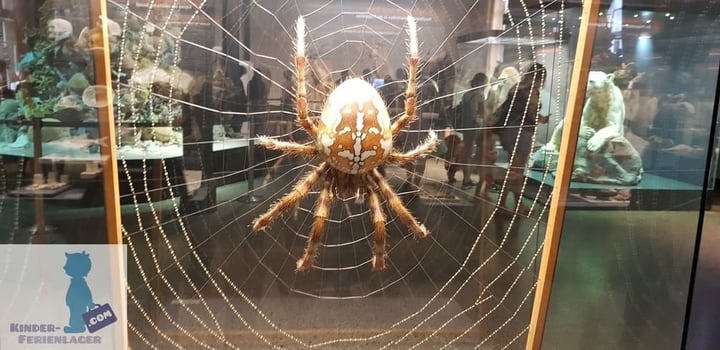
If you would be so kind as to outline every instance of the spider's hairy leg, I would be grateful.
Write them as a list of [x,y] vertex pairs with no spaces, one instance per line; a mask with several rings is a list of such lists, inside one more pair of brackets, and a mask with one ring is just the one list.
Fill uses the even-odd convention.
[[387,256],[386,249],[386,240],[387,234],[385,224],[386,226],[386,218],[383,212],[378,195],[371,186],[367,186],[366,191],[368,198],[368,202],[370,213],[374,227],[374,244],[372,248],[372,271],[378,271],[386,269],[386,260]]
[[300,181],[296,184],[292,191],[275,203],[272,206],[267,212],[257,218],[253,222],[253,231],[258,231],[263,230],[270,226],[274,220],[287,210],[293,207],[309,192],[320,176],[328,170],[329,166],[324,161],[318,168],[310,172]]
[[318,254],[321,243],[321,239],[325,229],[325,224],[329,214],[330,205],[332,201],[331,182],[325,181],[316,204],[314,215],[315,215],[310,234],[302,257],[297,262],[296,267],[296,271],[300,272],[304,271],[313,266]]
[[266,136],[259,136],[258,141],[261,145],[269,149],[282,151],[286,153],[303,156],[313,156],[317,154],[317,149],[312,145],[305,145],[293,142],[289,142],[271,138]]
[[416,22],[413,16],[408,16],[408,27],[409,45],[408,67],[405,97],[405,113],[392,124],[392,135],[395,136],[410,123],[416,119],[415,111],[416,105],[416,96],[417,74],[419,64],[418,45]]
[[395,192],[390,186],[377,169],[374,169],[370,174],[371,178],[377,185],[382,195],[386,200],[391,209],[397,214],[399,219],[408,227],[415,238],[421,238],[426,237],[429,233],[427,229],[424,225],[419,224],[402,202]]
[[425,142],[419,145],[414,149],[405,153],[394,152],[390,154],[388,161],[393,163],[400,164],[407,163],[415,160],[427,154],[434,152],[436,148],[437,144],[437,135],[434,130],[430,130],[428,137]]
[[296,98],[297,120],[300,125],[304,128],[313,139],[317,139],[317,128],[314,122],[308,117],[309,111],[306,86],[306,71],[307,59],[305,55],[305,24],[304,19],[301,15],[297,20],[296,28],[297,32],[295,61],[296,67]]

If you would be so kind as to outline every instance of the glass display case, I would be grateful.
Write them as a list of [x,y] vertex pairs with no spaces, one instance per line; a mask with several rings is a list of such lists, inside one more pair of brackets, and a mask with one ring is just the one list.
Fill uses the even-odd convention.
[[[691,2],[667,2],[660,6],[625,0],[599,6],[595,35],[591,37],[592,52],[585,104],[582,113],[578,141],[572,168],[572,180],[566,203],[568,210],[565,215],[543,347],[582,348],[678,349],[684,346],[693,260],[702,222],[707,185],[714,181],[709,167],[714,156],[713,143],[719,60],[716,54],[718,43],[716,36],[717,7]],[[595,133],[583,133],[606,104],[608,119],[616,118],[617,133],[605,138],[607,146],[598,152],[593,143],[606,129],[594,127]],[[611,96],[609,105],[597,91],[604,80]],[[630,179],[633,174],[631,183],[614,183],[606,180]],[[575,17],[576,10],[568,9],[569,17]]]
[[[278,346],[291,347],[429,347],[522,346],[529,317],[538,256],[548,201],[513,179],[517,196],[497,208],[511,156],[499,153],[495,162],[485,158],[483,133],[485,107],[480,104],[493,86],[504,85],[504,96],[518,82],[501,77],[502,68],[515,67],[519,76],[533,75],[530,64],[545,64],[549,81],[543,92],[543,114],[563,115],[567,89],[569,53],[574,51],[563,22],[543,17],[543,10],[561,16],[564,9],[547,7],[526,14],[518,2],[507,15],[502,0],[469,8],[461,1],[451,3],[329,2],[214,2],[160,6],[157,1],[109,5],[110,17],[126,29],[151,27],[152,33],[173,33],[181,48],[178,62],[158,58],[150,62],[169,72],[177,68],[194,77],[198,85],[189,95],[177,98],[183,106],[183,168],[186,184],[168,183],[178,200],[150,221],[124,220],[128,245],[137,248],[137,257],[130,256],[131,339],[138,343],[194,347],[222,343],[238,347]],[[331,125],[333,91],[343,90],[344,84],[356,87],[336,103],[366,111],[364,91],[376,91],[381,101],[372,102],[381,115],[386,108],[391,123],[399,122],[415,103],[415,120],[394,134],[393,151],[428,153],[403,165],[392,161],[378,168],[379,175],[348,177],[346,185],[323,166],[324,161],[342,169],[342,162],[288,151],[328,142],[330,153],[376,152],[353,141],[334,151],[325,137],[341,137],[343,126]],[[247,140],[242,148],[213,153],[209,144]],[[422,146],[434,132],[441,141],[432,153]],[[375,122],[353,116],[350,130]],[[413,72],[414,42],[418,43],[416,80]],[[408,16],[413,16],[418,35],[413,38]],[[528,210],[515,216],[515,204]],[[307,100],[308,120],[300,119],[305,106]],[[304,47],[304,59],[295,57]],[[143,36],[126,32],[128,38]],[[297,27],[301,15],[305,26]]]
[[[681,345],[702,200],[707,184],[718,75],[717,5],[678,0],[652,5],[632,0],[602,2],[595,13],[583,15],[582,1],[296,1],[158,0],[104,1],[46,0],[35,5],[13,0],[0,2],[1,44],[16,43],[16,55],[0,51],[5,64],[0,105],[0,242],[5,243],[109,243],[108,214],[120,218],[114,230],[128,247],[128,330],[132,348],[481,348],[504,349],[529,348],[602,348],[675,349]],[[562,233],[542,329],[535,329],[532,302],[545,277],[541,260],[550,232]],[[97,53],[107,54],[110,82],[98,80]],[[90,4],[106,4],[107,16],[90,16]],[[563,166],[569,169],[568,185],[558,192]],[[113,135],[102,137],[102,121],[112,124]],[[99,24],[107,29],[107,46],[98,32]],[[583,86],[587,93],[578,96],[571,86]],[[108,87],[113,98],[102,99]]]
[[[107,240],[106,212],[103,207],[103,159],[109,156],[110,150],[102,145],[97,120],[104,106],[95,98],[98,87],[96,75],[103,63],[96,61],[94,47],[87,42],[83,44],[75,35],[81,30],[86,33],[99,31],[90,20],[91,6],[87,1],[62,9],[49,2],[41,6],[32,6],[23,2],[2,2],[2,36],[3,84],[0,99],[0,157],[2,172],[2,243],[99,243]],[[83,230],[76,227],[78,217],[94,221],[97,225],[93,230]],[[83,211],[92,202],[92,215]],[[59,232],[77,232],[70,236]]]

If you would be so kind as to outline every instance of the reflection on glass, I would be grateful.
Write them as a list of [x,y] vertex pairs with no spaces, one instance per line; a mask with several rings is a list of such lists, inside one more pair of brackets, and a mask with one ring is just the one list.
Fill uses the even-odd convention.
[[[549,115],[562,116],[570,48],[562,5],[526,9],[518,2],[507,7],[504,1],[480,2],[470,9],[467,4],[426,2],[296,2],[279,1],[180,3],[176,6],[157,6],[158,2],[110,3],[110,18],[123,29],[113,60],[116,73],[115,98],[122,154],[139,156],[121,162],[123,202],[129,213],[122,219],[131,253],[130,261],[133,343],[149,343],[164,347],[176,341],[190,348],[218,341],[238,347],[278,346],[300,348],[322,343],[330,347],[474,348],[477,344],[494,348],[522,345],[534,288],[533,267],[540,251],[539,237],[549,199],[536,183],[524,185],[522,153],[525,157],[547,128],[540,120]],[[348,176],[331,185],[332,205],[314,204],[328,193],[318,186],[298,189],[297,193],[308,191],[264,232],[251,233],[252,221],[266,212],[310,172],[318,168],[321,159],[255,146],[262,136],[311,147],[321,146],[296,121],[296,19],[305,17],[307,69],[304,74],[310,121],[319,123],[331,90],[352,79],[362,79],[377,90],[394,122],[410,107],[413,91],[407,92],[408,14],[417,19],[420,66],[416,92],[416,120],[398,133],[392,148],[398,152],[412,152],[434,129],[443,140],[437,152],[399,166],[389,164],[378,169],[411,215],[431,233],[424,239],[416,241],[389,206],[393,198],[379,197],[385,218],[371,216],[367,198],[335,191]],[[485,122],[491,91],[496,104],[515,99],[513,116],[520,119],[507,127],[508,135],[524,128],[521,151],[514,152],[515,139],[506,136],[508,152],[498,144],[497,127],[492,132]],[[295,272],[317,215],[327,218],[315,263]],[[376,223],[387,221],[386,270],[371,271]],[[178,127],[183,137],[163,145],[143,137],[143,130],[168,131],[163,127]],[[508,169],[512,169],[514,194],[498,209],[500,194],[509,192]],[[352,125],[374,121],[365,114]],[[521,82],[525,99],[514,97]],[[348,137],[344,127],[327,128]],[[542,64],[546,70],[532,69],[533,64]]]
[[0,161],[2,189],[0,211],[0,243],[103,243],[106,238],[105,212],[103,206],[101,157],[98,127],[98,101],[90,99],[95,81],[94,46],[88,40],[97,40],[97,28],[91,30],[90,1],[47,1],[40,5],[17,1],[4,1],[0,12],[2,40],[0,51],[3,73],[2,93],[0,97]]
[[[546,347],[583,348],[674,349],[680,347],[700,208],[707,155],[719,61],[715,53],[720,47],[716,38],[718,9],[682,3],[688,11],[678,12],[676,7],[641,11],[630,1],[625,1],[623,10],[613,1],[612,15],[600,16],[596,35],[587,96],[578,143],[558,262],[544,343]],[[606,143],[598,149],[593,141],[604,129],[586,134],[584,128],[599,112],[605,113],[621,132],[606,138]],[[599,95],[596,88],[604,78],[607,94]]]
[[[56,0],[38,10],[18,0],[1,2],[15,14],[17,27],[30,22],[26,47],[21,47],[4,80],[31,83],[35,90],[2,90],[0,149],[0,240],[25,243],[33,226],[55,230],[55,239],[73,242],[98,241],[97,224],[104,214],[96,108],[110,104],[115,114],[123,234],[129,249],[129,326],[133,347],[310,347],[519,348],[524,344],[558,148],[579,14],[571,2],[481,1],[468,8],[467,2],[397,1],[110,1],[108,15],[113,101],[98,100],[90,52],[97,49],[97,32],[89,28],[87,5],[68,0]],[[578,151],[546,341],[564,348],[660,348],[678,343],[690,263],[697,214],[717,70],[716,13],[668,10],[638,11],[627,2],[613,1],[612,8],[603,8],[593,61],[585,124]],[[417,19],[421,69],[417,89],[417,120],[399,133],[393,146],[399,152],[413,151],[435,129],[442,140],[434,154],[407,164],[379,169],[412,215],[432,233],[416,242],[397,216],[386,209],[388,269],[372,272],[373,223],[366,202],[353,194],[333,197],[318,259],[303,274],[295,271],[315,218],[320,188],[309,188],[307,195],[263,233],[251,233],[250,224],[319,164],[319,160],[255,146],[261,135],[312,147],[316,144],[296,122],[295,22],[299,15],[306,17],[307,99],[310,120],[318,121],[330,91],[350,78],[363,79],[376,88],[394,121],[402,115],[408,102],[406,28],[409,13]],[[45,224],[34,218],[44,212]]]

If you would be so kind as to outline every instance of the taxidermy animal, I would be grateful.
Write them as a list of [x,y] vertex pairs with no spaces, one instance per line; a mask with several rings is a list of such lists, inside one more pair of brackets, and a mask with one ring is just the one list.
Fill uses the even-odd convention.
[[[588,139],[587,150],[591,152],[598,152],[612,139],[624,134],[624,125],[625,116],[624,99],[621,91],[613,82],[614,75],[598,71],[593,71],[589,73],[586,93],[587,99],[583,109],[580,131],[580,136]],[[562,123],[555,128],[550,142],[545,147],[546,151],[559,149],[562,133]]]

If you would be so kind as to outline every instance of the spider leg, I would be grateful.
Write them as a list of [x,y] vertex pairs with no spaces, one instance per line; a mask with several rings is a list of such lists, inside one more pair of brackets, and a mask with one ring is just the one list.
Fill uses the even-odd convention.
[[387,256],[386,249],[386,241],[387,233],[385,225],[386,225],[386,218],[383,212],[378,195],[370,186],[367,186],[366,190],[368,197],[369,208],[374,227],[374,244],[372,250],[372,270],[377,271],[384,270],[386,267],[385,261]]
[[253,222],[253,231],[258,231],[263,230],[270,226],[274,220],[287,210],[295,206],[310,190],[322,174],[328,170],[329,166],[324,161],[318,168],[310,172],[300,181],[296,184],[292,191],[275,203],[272,206],[267,212],[257,218]]
[[296,271],[301,272],[306,270],[312,266],[316,260],[321,243],[321,239],[324,232],[326,221],[328,217],[330,205],[332,201],[331,183],[327,181],[324,184],[319,197],[316,203],[315,215],[310,234],[302,257],[297,262],[296,267]]
[[304,128],[313,139],[317,139],[317,128],[314,122],[308,117],[309,111],[306,87],[306,69],[307,59],[305,55],[305,23],[303,18],[301,15],[297,20],[296,28],[297,32],[295,61],[296,65],[296,98],[297,120],[300,125]]
[[408,227],[415,238],[421,238],[426,237],[429,233],[427,229],[424,225],[419,224],[409,211],[404,205],[400,199],[388,183],[382,176],[377,169],[373,169],[373,171],[369,174],[371,178],[377,185],[381,193],[388,203],[390,207],[398,216],[401,221]]
[[435,132],[431,130],[425,142],[419,145],[414,149],[405,153],[400,153],[394,152],[389,155],[388,161],[393,163],[400,164],[407,163],[415,160],[425,155],[435,151],[437,144],[437,136]]
[[408,76],[406,84],[405,101],[405,113],[394,122],[391,127],[392,135],[395,136],[410,123],[416,119],[415,112],[416,98],[417,73],[419,62],[416,22],[412,16],[408,16],[409,55],[408,60]]
[[279,150],[287,153],[304,156],[312,156],[317,154],[317,149],[312,145],[305,145],[293,142],[289,142],[271,138],[266,136],[259,136],[258,141],[261,145],[269,149],[275,150]]

